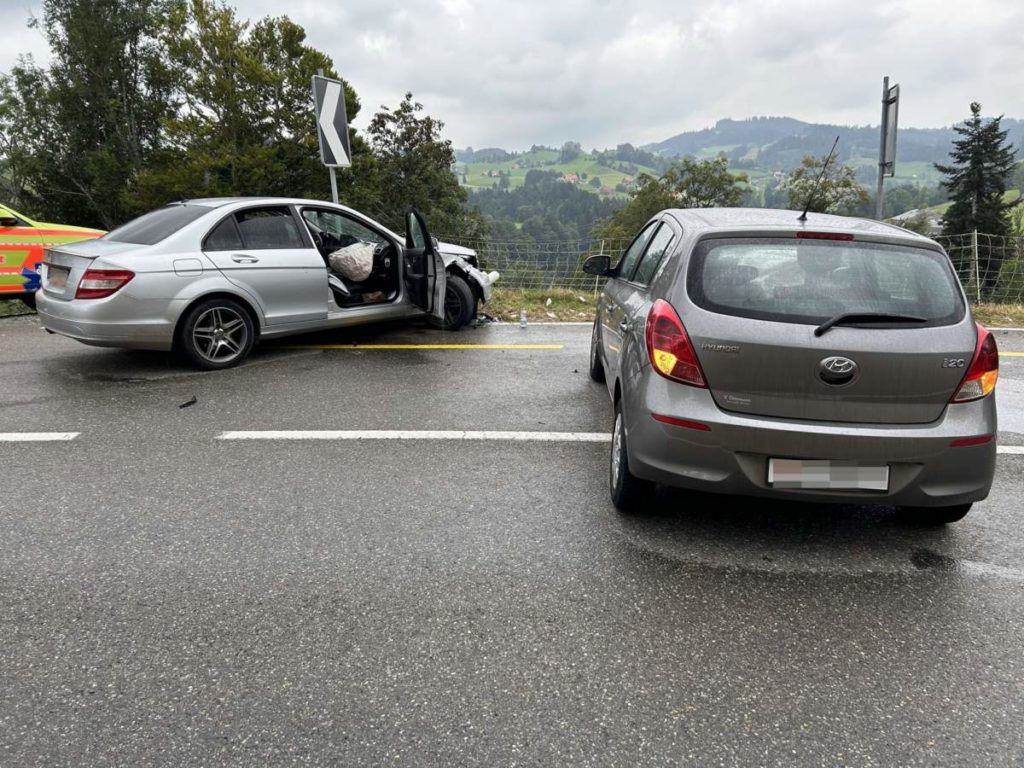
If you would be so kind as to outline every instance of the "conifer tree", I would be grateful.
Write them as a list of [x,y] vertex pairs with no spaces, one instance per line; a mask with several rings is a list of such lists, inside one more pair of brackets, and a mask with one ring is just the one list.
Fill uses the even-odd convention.
[[[941,183],[950,192],[951,204],[944,217],[944,235],[956,235],[977,232],[988,235],[1005,236],[1008,232],[1008,210],[1016,204],[1004,201],[1009,179],[1016,165],[1014,146],[1007,142],[1007,131],[1000,128],[1001,116],[985,121],[981,116],[981,105],[974,101],[970,106],[972,116],[953,129],[962,137],[953,141],[954,148],[950,153],[953,163],[949,165],[935,164],[936,169],[948,177]],[[1002,260],[1002,250],[991,246],[990,239],[978,241],[978,269],[984,290],[990,294],[997,284]],[[956,268],[963,279],[971,273],[970,254],[964,249],[958,249]]]

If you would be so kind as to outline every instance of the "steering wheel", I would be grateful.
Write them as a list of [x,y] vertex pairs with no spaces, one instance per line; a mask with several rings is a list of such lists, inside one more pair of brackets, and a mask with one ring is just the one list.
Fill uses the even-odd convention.
[[329,252],[325,234],[322,230],[310,227],[313,240],[315,246],[325,257]]

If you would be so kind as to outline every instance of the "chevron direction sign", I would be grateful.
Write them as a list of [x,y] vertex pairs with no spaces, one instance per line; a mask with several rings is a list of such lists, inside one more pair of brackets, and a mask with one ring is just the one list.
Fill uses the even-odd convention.
[[343,84],[339,81],[315,75],[312,80],[319,142],[321,158],[324,165],[330,167],[349,167],[352,163]]

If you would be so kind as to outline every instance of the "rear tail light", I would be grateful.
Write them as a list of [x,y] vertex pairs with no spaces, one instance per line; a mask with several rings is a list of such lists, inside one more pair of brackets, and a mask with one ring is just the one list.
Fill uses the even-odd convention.
[[986,329],[978,323],[978,332],[976,348],[971,364],[965,377],[952,401],[956,403],[980,399],[990,394],[995,388],[998,376],[999,358],[995,337]]
[[706,381],[692,345],[685,329],[678,315],[672,306],[666,301],[659,299],[653,305],[648,315],[646,329],[646,341],[648,353],[654,369],[664,377],[696,387],[707,388]]
[[88,269],[84,274],[78,286],[75,297],[77,299],[96,299],[108,297],[118,291],[134,277],[135,273],[128,270],[100,269]]

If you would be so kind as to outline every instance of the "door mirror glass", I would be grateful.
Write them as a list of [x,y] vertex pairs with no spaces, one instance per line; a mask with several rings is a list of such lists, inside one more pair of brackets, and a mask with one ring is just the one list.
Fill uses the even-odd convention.
[[583,273],[600,276],[607,276],[611,270],[611,260],[609,256],[603,255],[595,255],[586,259],[583,265]]

